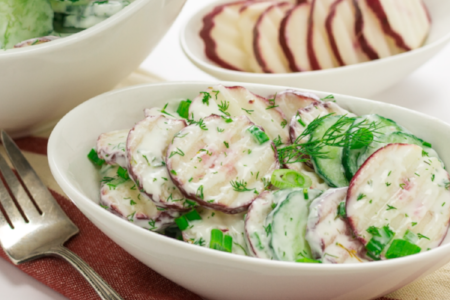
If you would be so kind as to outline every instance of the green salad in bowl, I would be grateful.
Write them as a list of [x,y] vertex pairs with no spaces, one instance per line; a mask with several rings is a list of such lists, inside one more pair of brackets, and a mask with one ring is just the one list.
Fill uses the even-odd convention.
[[70,35],[91,27],[105,20],[120,11],[129,4],[131,0],[0,0],[0,49],[4,50],[35,45],[47,42]]

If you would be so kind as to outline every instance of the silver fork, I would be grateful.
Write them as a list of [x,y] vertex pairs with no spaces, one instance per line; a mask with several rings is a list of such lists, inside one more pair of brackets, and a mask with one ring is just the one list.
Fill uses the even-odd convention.
[[[15,203],[2,181],[0,179],[0,202],[7,216],[0,212],[0,244],[9,257],[14,263],[18,264],[45,256],[57,256],[63,258],[73,266],[93,287],[102,300],[122,299],[120,295],[115,291],[85,262],[75,254],[63,246],[66,241],[79,232],[77,226],[69,219],[37,175],[11,138],[2,130],[1,135],[2,141],[10,160],[23,183],[23,186],[9,167],[4,157],[0,153],[0,170],[10,190],[17,202]],[[26,189],[34,200],[35,204],[31,201]]]

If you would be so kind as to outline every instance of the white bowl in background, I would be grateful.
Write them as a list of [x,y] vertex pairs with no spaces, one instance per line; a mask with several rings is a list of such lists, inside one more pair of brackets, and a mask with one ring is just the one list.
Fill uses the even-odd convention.
[[231,2],[230,0],[220,0],[201,9],[190,18],[183,28],[180,34],[180,43],[185,54],[194,65],[209,74],[221,80],[237,81],[287,86],[325,91],[363,97],[369,97],[378,93],[395,84],[426,62],[445,46],[450,40],[450,1],[434,0],[423,0],[429,9],[432,20],[431,32],[424,46],[418,49],[390,57],[382,59],[359,64],[324,70],[294,73],[278,74],[262,74],[229,70],[219,66],[207,58],[204,51],[204,44],[200,37],[199,33],[203,25],[202,20],[205,15],[211,11],[214,6],[222,3]]
[[[144,118],[143,108],[162,106],[168,101],[195,97],[199,92],[215,84],[210,82],[181,82],[137,86],[110,92],[96,97],[82,104],[67,114],[57,125],[51,135],[48,147],[49,165],[57,182],[68,196],[82,212],[87,217],[108,236],[133,256],[157,272],[186,288],[208,299],[253,299],[258,300],[271,299],[346,300],[360,300],[376,298],[400,288],[411,282],[436,270],[450,261],[450,245],[448,237],[444,245],[425,253],[392,260],[352,265],[325,265],[292,263],[239,256],[184,243],[140,228],[112,214],[99,206],[99,173],[87,158],[87,153],[95,146],[98,135],[109,131],[130,128],[138,121]],[[343,107],[358,114],[378,113],[398,122],[412,132],[431,143],[448,167],[450,163],[450,125],[435,118],[399,106],[347,96],[335,95],[338,103]],[[265,96],[277,93],[286,87],[224,82],[225,85],[243,85],[255,93]],[[329,93],[316,92],[322,98]]]
[[96,26],[70,36],[44,44],[25,48],[0,51],[0,127],[16,137],[32,133],[47,126],[61,117],[71,109],[82,102],[101,93],[108,91],[138,67],[165,34],[179,13],[186,0],[136,0],[121,11]]

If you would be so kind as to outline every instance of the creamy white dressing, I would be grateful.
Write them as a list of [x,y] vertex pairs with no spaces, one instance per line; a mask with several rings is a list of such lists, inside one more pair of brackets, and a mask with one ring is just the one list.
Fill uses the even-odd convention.
[[267,259],[273,259],[274,254],[272,249],[270,246],[271,236],[272,238],[271,228],[267,222],[267,217],[278,203],[283,200],[292,192],[297,189],[285,189],[287,190],[267,191],[263,192],[258,198],[254,200],[249,208],[245,222],[245,229],[246,239],[249,246],[250,254],[255,257]]
[[[210,205],[216,209],[240,211],[244,210],[258,194],[264,190],[265,184],[269,182],[272,171],[280,167],[270,141],[260,145],[248,130],[253,125],[246,116],[234,118],[232,122],[228,123],[219,116],[212,116],[204,119],[203,126],[204,130],[197,124],[191,125],[182,130],[169,147],[168,153],[175,153],[181,150],[184,154],[183,156],[178,154],[168,158],[168,166],[178,174],[174,176],[182,189],[188,194],[195,195],[205,202],[203,205]],[[232,182],[243,182],[245,186],[245,191],[239,192],[233,188]]]
[[161,115],[148,117],[136,124],[134,128],[130,131],[127,142],[127,147],[128,169],[133,179],[139,183],[139,187],[159,206],[182,209],[186,207],[186,199],[172,181],[166,166],[165,158],[168,147],[175,135],[186,125],[183,120],[169,119]]
[[96,148],[99,158],[105,160],[106,163],[112,165],[118,165],[124,168],[127,166],[126,159],[126,141],[128,134],[129,130],[120,130],[101,134],[98,138]]
[[140,192],[135,183],[131,179],[125,180],[117,176],[118,166],[105,165],[101,170],[102,182],[100,193],[101,197],[101,205],[117,215],[143,228],[154,231],[159,231],[174,223],[174,219],[180,215],[177,211],[158,208],[145,194]]
[[189,228],[183,231],[183,238],[186,242],[209,248],[211,239],[211,229],[219,229],[225,234],[230,235],[233,239],[232,253],[243,255],[248,255],[249,253],[244,236],[244,217],[245,213],[233,214],[226,214],[222,212],[210,209],[202,208],[198,208],[197,210],[202,218],[202,220],[189,221]]
[[[349,191],[347,214],[359,236],[367,242],[373,237],[366,231],[371,225],[380,228],[387,225],[395,232],[395,238],[402,239],[407,230],[426,237],[419,238],[417,244],[424,251],[438,246],[447,232],[450,218],[450,191],[448,190],[449,176],[437,158],[423,156],[421,147],[414,145],[406,145],[392,144],[374,154],[361,168],[352,181]],[[386,253],[388,245],[382,254]]]
[[[194,113],[194,119],[197,120],[204,118],[212,114],[223,115],[229,114],[231,117],[246,116],[255,124],[263,127],[271,140],[277,139],[279,135],[282,143],[289,143],[289,130],[288,121],[281,110],[278,107],[268,108],[274,106],[265,98],[251,92],[247,89],[241,86],[227,87],[222,85],[218,85],[205,91],[211,96],[207,102],[203,100],[206,94],[201,94],[194,99],[190,107],[189,114],[191,117]],[[228,106],[226,110],[221,111],[219,106],[223,107],[224,103]]]
[[290,121],[296,114],[299,109],[305,108],[310,105],[315,103],[319,104],[321,100],[318,96],[312,93],[306,92],[302,92],[294,90],[286,90],[276,94],[275,101],[276,105],[278,105],[282,112],[285,114],[286,120]]
[[314,258],[322,261],[322,263],[360,263],[368,261],[360,255],[364,248],[360,242],[352,237],[351,231],[343,219],[337,215],[340,203],[346,200],[347,192],[347,187],[342,188],[332,189],[327,191],[322,195],[314,200],[311,204],[308,219],[307,229],[305,237],[309,244]]
[[272,233],[270,245],[273,251],[275,259],[285,261],[296,261],[303,258],[311,258],[311,254],[309,246],[305,238],[307,221],[309,211],[309,207],[313,199],[319,196],[323,192],[320,190],[307,190],[306,197],[303,188],[291,193],[282,201],[278,203],[274,210],[270,213],[266,219],[266,224],[271,224]]

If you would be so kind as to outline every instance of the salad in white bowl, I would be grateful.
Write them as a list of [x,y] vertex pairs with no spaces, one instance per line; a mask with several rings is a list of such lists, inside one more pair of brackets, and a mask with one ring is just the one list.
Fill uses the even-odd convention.
[[[65,116],[52,133],[49,144],[49,158],[52,172],[64,191],[90,220],[128,252],[161,274],[206,298],[217,299],[296,299],[300,292],[305,299],[370,299],[389,293],[442,266],[450,260],[447,233],[449,214],[448,174],[443,167],[450,159],[444,150],[449,146],[448,125],[436,119],[396,106],[339,95],[332,97],[327,93],[291,90],[282,87],[232,83],[165,83],[131,88],[104,94],[81,105]],[[271,123],[259,124],[258,117]],[[95,165],[85,158],[88,152]],[[292,128],[295,122],[304,128]],[[360,165],[358,157],[367,157]]]
[[95,165],[101,167],[101,205],[117,215],[146,229],[177,237],[191,244],[233,253],[269,259],[305,263],[357,263],[402,257],[430,250],[440,245],[447,233],[450,219],[450,177],[432,145],[416,136],[394,121],[377,114],[357,115],[340,107],[332,94],[320,99],[317,95],[290,90],[282,90],[266,98],[240,86],[215,85],[199,93],[193,100],[184,100],[145,110],[145,118],[128,131],[122,130],[100,134],[96,148],[88,156]]
[[133,0],[44,0],[22,1],[8,1],[2,0],[0,4],[1,9],[0,14],[0,49],[20,48],[50,42],[56,39],[61,38],[91,27],[105,20],[118,12],[128,5]]

